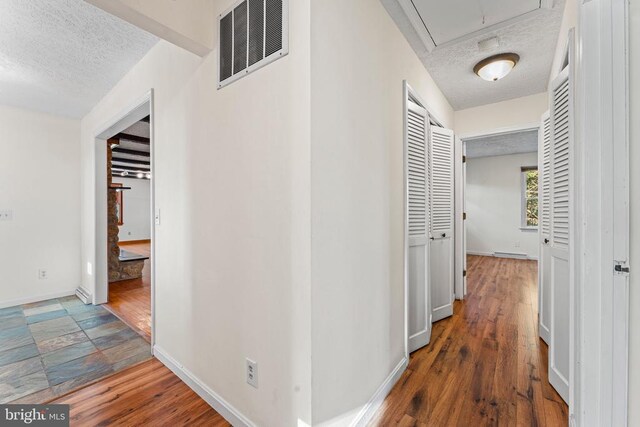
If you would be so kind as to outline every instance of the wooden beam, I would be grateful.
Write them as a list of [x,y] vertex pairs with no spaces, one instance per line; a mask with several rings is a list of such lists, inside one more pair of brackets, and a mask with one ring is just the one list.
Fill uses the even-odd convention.
[[126,166],[112,165],[112,172],[114,169],[121,170],[131,171],[140,172],[150,172],[150,169],[146,168],[139,168],[130,166]]
[[119,133],[114,136],[114,138],[120,140],[124,140],[132,142],[139,143],[147,145],[150,145],[150,138],[134,135],[123,133]]
[[150,153],[148,152],[136,150],[127,149],[119,148],[121,147],[117,147],[112,149],[113,153],[117,153],[133,155],[141,156],[146,157],[150,157]]
[[151,162],[142,160],[129,159],[119,158],[113,157],[112,160],[114,162],[118,162],[130,164],[136,164],[145,165],[149,166]]

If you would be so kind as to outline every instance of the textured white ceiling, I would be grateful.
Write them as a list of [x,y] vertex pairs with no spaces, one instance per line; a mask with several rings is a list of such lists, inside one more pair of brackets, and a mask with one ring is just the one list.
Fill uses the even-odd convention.
[[537,152],[538,148],[538,130],[524,131],[478,138],[466,141],[466,157],[473,158],[525,153],[533,152]]
[[[440,46],[429,52],[412,25],[397,0],[381,0],[383,4],[420,58],[431,75],[454,109],[459,110],[529,95],[546,91],[561,23],[565,0],[555,0],[553,9],[542,8],[524,18],[507,25],[499,25],[477,32],[475,26],[469,23],[467,31],[463,31],[458,23],[455,35],[463,34],[461,38]],[[508,76],[496,82],[486,82],[473,73],[473,68],[476,63],[489,56],[504,52],[514,52],[520,55],[520,62]],[[447,7],[429,17],[429,21],[456,22],[456,8]],[[493,36],[497,36],[500,44],[497,48],[481,52],[478,47],[478,42]],[[487,10],[491,4],[499,3],[504,0],[465,0],[470,8],[481,4]],[[427,8],[422,6],[415,9],[427,13]],[[413,0],[417,3],[433,0]]]
[[78,118],[87,113],[157,41],[157,38],[81,0],[0,0],[0,103]]

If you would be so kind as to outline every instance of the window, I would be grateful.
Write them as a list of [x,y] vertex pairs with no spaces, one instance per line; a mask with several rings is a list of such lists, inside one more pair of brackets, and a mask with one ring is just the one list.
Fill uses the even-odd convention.
[[537,229],[538,225],[538,167],[521,167],[522,183],[522,203],[521,207],[522,215],[522,228],[529,229]]

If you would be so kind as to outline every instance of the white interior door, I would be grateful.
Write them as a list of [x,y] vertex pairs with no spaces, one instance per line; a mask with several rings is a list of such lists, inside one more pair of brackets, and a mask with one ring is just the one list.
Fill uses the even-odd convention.
[[455,276],[454,271],[454,135],[452,130],[431,126],[430,131],[430,166],[429,170],[430,178],[430,210],[431,214],[430,227],[430,274],[432,317],[433,322],[453,315],[454,285]]
[[464,223],[466,219],[465,202],[466,165],[465,148],[465,144],[457,137],[455,143],[455,227],[455,299],[463,300],[466,293],[466,228]]
[[428,157],[427,138],[429,125],[427,111],[408,99],[406,115],[406,132],[405,143],[407,223],[408,252],[407,257],[408,305],[408,314],[409,352],[414,351],[428,344],[430,340],[431,330],[431,318],[429,280],[429,255],[428,222],[429,214]]
[[570,265],[571,236],[572,198],[572,186],[571,177],[573,141],[573,111],[572,102],[573,92],[570,79],[569,66],[553,81],[551,93],[551,185],[550,190],[551,228],[549,273],[551,278],[551,328],[549,354],[549,381],[567,403],[569,396],[570,361],[570,327],[571,323],[570,284],[572,277]]
[[539,158],[539,188],[539,224],[540,252],[538,267],[538,279],[539,285],[538,289],[539,313],[539,335],[546,343],[550,345],[551,299],[550,254],[551,225],[550,210],[551,142],[550,113],[546,112],[542,117],[539,133],[539,148],[538,152]]

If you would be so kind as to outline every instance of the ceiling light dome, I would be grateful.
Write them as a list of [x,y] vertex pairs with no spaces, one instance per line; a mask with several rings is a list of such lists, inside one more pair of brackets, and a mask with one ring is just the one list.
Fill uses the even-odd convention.
[[474,66],[474,71],[478,76],[487,81],[496,81],[508,75],[518,62],[519,60],[519,55],[512,53],[504,53],[496,55],[484,59]]

